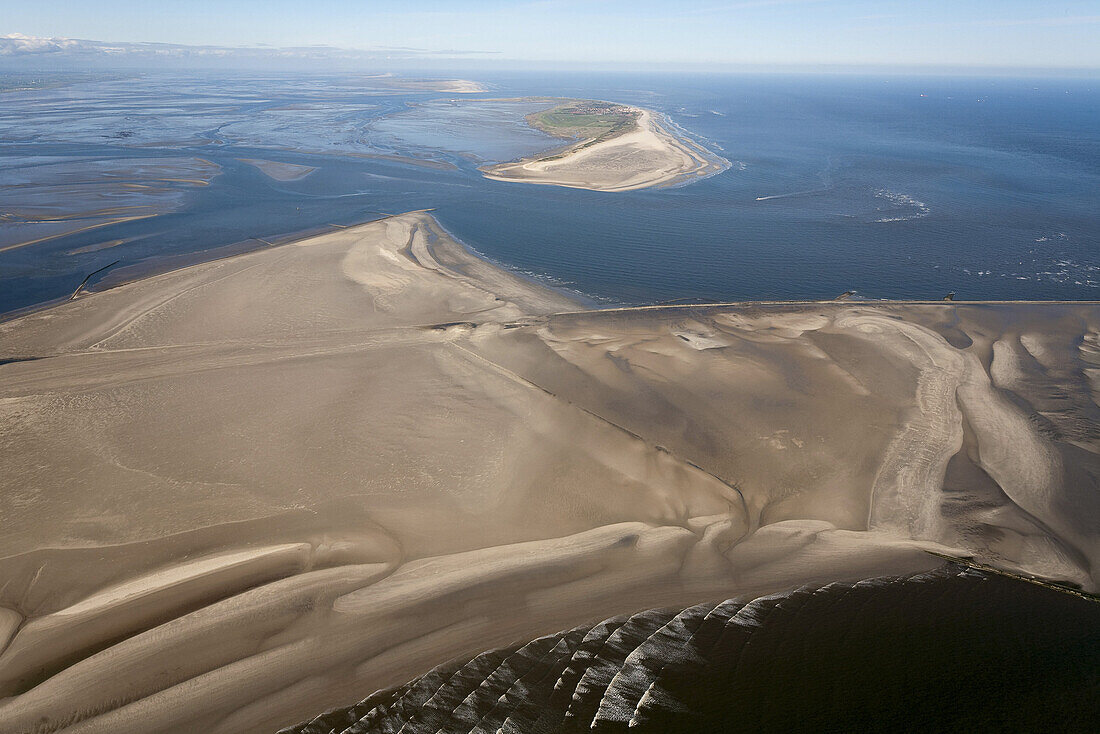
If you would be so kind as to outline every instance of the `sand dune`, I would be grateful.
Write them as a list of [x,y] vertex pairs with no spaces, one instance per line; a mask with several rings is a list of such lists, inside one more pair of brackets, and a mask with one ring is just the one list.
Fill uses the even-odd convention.
[[[18,732],[269,732],[406,681],[444,661],[641,610],[784,593],[798,586],[919,573],[942,565],[929,549],[1097,589],[1100,458],[1095,437],[1098,307],[1092,304],[822,303],[580,310],[577,304],[472,257],[425,213],[413,213],[138,281],[0,324],[0,437],[5,453],[0,502],[0,730]],[[620,680],[623,702],[638,693]]]
[[25,687],[63,669],[70,662],[84,655],[173,618],[182,610],[201,607],[211,602],[264,583],[303,571],[306,567],[311,546],[303,543],[237,551],[191,562],[183,561],[161,572],[140,576],[101,590],[70,606],[34,619],[21,627],[18,635],[3,652],[0,670],[0,685],[8,689]]
[[669,132],[652,111],[638,108],[635,129],[607,140],[590,145],[579,144],[555,156],[536,156],[518,161],[498,164],[481,169],[485,176],[496,180],[561,186],[602,191],[624,191],[675,184],[716,173],[728,168],[728,162],[694,142]]

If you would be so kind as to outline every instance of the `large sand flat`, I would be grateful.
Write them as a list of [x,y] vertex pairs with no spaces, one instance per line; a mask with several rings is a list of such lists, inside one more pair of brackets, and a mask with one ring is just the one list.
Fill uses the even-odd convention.
[[514,162],[503,163],[481,169],[485,176],[496,180],[561,186],[611,192],[670,185],[710,175],[728,168],[728,162],[695,143],[671,133],[652,111],[638,108],[635,129],[593,145],[578,145],[556,156],[537,156]]
[[1093,305],[817,303],[580,311],[574,303],[470,257],[426,214],[409,214],[143,280],[0,324],[0,518],[0,731],[87,732],[271,731],[407,679],[445,660],[628,612],[937,568],[936,550],[1097,589],[1100,452],[1100,307]]

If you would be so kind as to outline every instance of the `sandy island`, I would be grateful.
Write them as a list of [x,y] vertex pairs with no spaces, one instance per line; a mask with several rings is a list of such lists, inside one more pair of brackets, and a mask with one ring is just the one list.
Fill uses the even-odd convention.
[[426,213],[413,213],[148,278],[0,324],[0,518],[0,730],[7,732],[270,732],[408,679],[443,661],[626,613],[939,568],[942,552],[1097,590],[1100,564],[1100,406],[1100,308],[1095,304],[829,303],[747,304],[592,311],[471,256]]
[[[715,174],[729,168],[729,162],[693,141],[670,132],[668,123],[659,121],[657,113],[643,108],[580,99],[557,107],[582,104],[579,116],[595,117],[612,115],[629,117],[629,123],[616,127],[608,136],[602,127],[589,135],[582,129],[576,130],[579,139],[565,148],[511,162],[482,167],[482,174],[495,180],[552,185],[612,192],[673,185]],[[556,134],[554,127],[539,123],[537,114],[528,118],[528,123],[551,134]],[[593,115],[586,107],[600,105]]]

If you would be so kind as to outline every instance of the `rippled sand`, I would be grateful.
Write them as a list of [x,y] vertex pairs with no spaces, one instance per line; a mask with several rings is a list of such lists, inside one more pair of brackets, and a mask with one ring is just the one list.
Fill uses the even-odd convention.
[[440,665],[404,684],[376,692],[359,703],[325,713],[281,734],[340,734],[510,732],[690,734],[747,730],[780,734],[793,731],[1032,731],[1093,732],[1097,715],[1095,658],[1100,652],[1100,602],[953,563],[931,572],[801,588],[754,599],[711,601],[680,609],[655,609],[615,617]]
[[1098,589],[1100,309],[1092,304],[820,303],[626,309],[592,312],[470,256],[423,213],[405,215],[142,280],[0,324],[0,434],[6,462],[0,492],[0,728],[5,731],[204,732],[270,731],[408,680],[443,661],[639,610],[766,594],[798,586],[918,573],[942,565],[930,550]]

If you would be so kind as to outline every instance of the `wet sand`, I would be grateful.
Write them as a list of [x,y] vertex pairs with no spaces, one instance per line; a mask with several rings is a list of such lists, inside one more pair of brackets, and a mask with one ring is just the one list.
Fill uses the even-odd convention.
[[455,94],[466,94],[483,93],[488,91],[487,87],[476,81],[461,79],[426,79],[402,78],[386,74],[375,77],[368,77],[369,83],[385,88],[415,91],[448,93]]
[[720,172],[729,166],[729,162],[694,142],[670,132],[653,111],[635,107],[637,115],[635,128],[610,139],[589,145],[584,141],[551,156],[540,155],[482,168],[482,173],[488,178],[504,181],[561,186],[611,192],[674,185]]
[[239,160],[256,168],[273,180],[283,182],[298,181],[316,170],[314,167],[263,159],[240,158]]
[[6,456],[0,498],[0,730],[84,732],[271,731],[405,681],[446,660],[639,610],[787,591],[799,585],[918,573],[943,564],[930,550],[1097,590],[1100,453],[1100,308],[1095,304],[858,303],[752,304],[583,311],[576,303],[470,256],[425,213],[413,213],[151,277],[0,324],[0,436]]
[[103,160],[75,157],[45,164],[31,159],[14,158],[13,163],[3,169],[3,181],[0,185],[0,252],[15,250],[75,234],[165,214],[179,207],[184,191],[207,185],[220,172],[220,167],[204,158],[179,156],[171,158],[126,158]]

